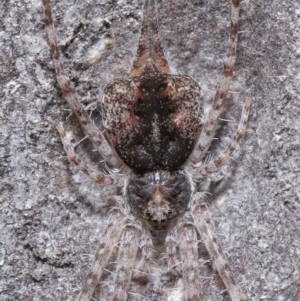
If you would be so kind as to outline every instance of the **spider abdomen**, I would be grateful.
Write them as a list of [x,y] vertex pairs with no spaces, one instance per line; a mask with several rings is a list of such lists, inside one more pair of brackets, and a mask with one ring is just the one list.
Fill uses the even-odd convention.
[[189,76],[172,75],[161,73],[144,75],[114,82],[106,87],[102,106],[103,110],[104,125],[108,132],[109,139],[124,162],[133,169],[138,171],[153,170],[162,168],[175,169],[184,164],[194,147],[201,125],[202,110],[200,102],[201,94],[200,86]]

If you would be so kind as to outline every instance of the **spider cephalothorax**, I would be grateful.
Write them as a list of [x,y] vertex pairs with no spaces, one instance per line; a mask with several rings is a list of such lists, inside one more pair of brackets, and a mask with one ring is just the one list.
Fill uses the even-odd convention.
[[[237,133],[223,153],[214,160],[206,160],[205,157],[211,144],[228,89],[235,62],[239,8],[239,0],[231,0],[231,19],[229,44],[220,84],[217,89],[211,108],[206,117],[202,116],[201,89],[193,79],[186,75],[171,75],[169,66],[162,49],[158,33],[155,0],[145,0],[141,32],[136,56],[127,79],[117,80],[107,85],[104,90],[104,97],[101,103],[105,133],[97,128],[79,101],[63,68],[56,39],[49,0],[43,0],[47,32],[50,43],[57,79],[65,98],[86,134],[91,140],[100,155],[99,160],[104,160],[110,169],[109,173],[92,168],[81,159],[61,124],[57,126],[69,159],[93,180],[101,185],[114,185],[124,188],[116,190],[124,192],[115,197],[116,205],[110,212],[101,242],[83,289],[78,297],[78,301],[90,301],[99,285],[100,300],[126,301],[138,296],[136,300],[156,300],[158,299],[129,293],[132,276],[135,269],[135,279],[139,275],[147,275],[150,283],[154,279],[155,285],[148,287],[152,293],[157,281],[154,276],[161,273],[152,273],[152,263],[167,262],[167,270],[177,269],[182,277],[182,286],[177,291],[179,295],[175,300],[194,301],[204,300],[202,296],[198,246],[200,236],[228,292],[232,301],[246,301],[247,297],[235,281],[227,259],[223,251],[215,228],[199,186],[194,184],[208,174],[219,170],[229,159],[245,132],[252,98],[248,97],[245,103]],[[102,291],[106,268],[114,263],[110,261],[115,251],[118,255],[114,273],[113,287],[106,295]],[[164,239],[160,249],[164,248],[166,256],[157,261],[154,254],[153,232]],[[171,300],[173,292],[162,288],[163,300]],[[147,292],[147,280],[144,285]]]
[[167,171],[160,170],[156,171],[147,172],[140,174],[133,174],[130,178],[128,185],[125,186],[127,199],[133,213],[144,219],[153,222],[152,226],[160,228],[166,224],[166,222],[178,216],[187,210],[191,195],[191,183],[184,173],[179,171]]

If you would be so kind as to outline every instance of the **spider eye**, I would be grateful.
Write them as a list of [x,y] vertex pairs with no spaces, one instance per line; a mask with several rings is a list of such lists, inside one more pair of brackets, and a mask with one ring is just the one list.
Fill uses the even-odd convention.
[[162,224],[163,223],[167,220],[163,218],[164,219],[161,219]]
[[149,218],[151,215],[150,211],[147,211],[146,214]]
[[154,224],[155,223],[158,223],[157,219],[153,219]]
[[172,211],[170,209],[168,212],[169,217],[171,214],[172,216]]

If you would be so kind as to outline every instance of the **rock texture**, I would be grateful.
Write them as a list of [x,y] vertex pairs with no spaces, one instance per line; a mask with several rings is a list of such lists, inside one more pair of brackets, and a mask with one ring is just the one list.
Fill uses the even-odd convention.
[[[61,119],[72,130],[78,142],[82,135],[76,120],[72,117],[57,85],[44,28],[41,0],[7,0],[0,3],[0,99],[0,301],[75,300],[91,262],[102,232],[113,188],[100,189],[68,162],[54,124]],[[226,168],[203,186],[212,192],[210,209],[235,274],[251,301],[298,301],[300,293],[300,237],[299,233],[300,205],[300,98],[299,94],[300,74],[300,4],[296,1],[270,0],[241,2],[241,11],[237,63],[223,117],[231,122],[221,121],[216,143],[211,152],[215,155],[224,148],[236,130],[243,102],[250,93],[254,99],[247,132],[240,149]],[[104,85],[113,79],[126,76],[134,55],[141,19],[142,1],[124,0],[113,1],[101,0],[78,1],[62,0],[53,4],[59,40],[66,68],[83,104],[88,106],[97,122],[100,117],[98,102],[101,97]],[[208,108],[220,77],[227,42],[230,4],[226,0],[203,1],[158,1],[160,29],[164,48],[174,73],[188,74],[196,79],[204,90],[205,107]],[[220,293],[224,288],[218,277],[208,265],[209,278],[203,277],[203,300],[229,300]],[[95,164],[102,164],[90,149],[90,144],[86,141],[79,146],[80,152]],[[154,289],[144,297],[132,295],[132,300],[160,300]],[[180,290],[170,300],[179,300]]]

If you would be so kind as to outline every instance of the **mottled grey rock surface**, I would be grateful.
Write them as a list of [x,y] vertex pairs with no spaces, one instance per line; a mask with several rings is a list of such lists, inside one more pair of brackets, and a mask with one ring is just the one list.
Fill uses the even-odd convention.
[[[69,163],[65,156],[55,125],[58,120],[67,121],[68,128],[74,130],[74,136],[79,139],[82,135],[76,120],[72,117],[57,85],[44,27],[41,0],[7,0],[0,2],[0,180],[0,301],[75,300],[96,250],[107,214],[108,201],[104,201],[112,190],[101,190]],[[300,5],[298,1],[269,0],[245,1],[241,5],[241,12],[237,63],[223,117],[232,122],[222,122],[217,136],[223,138],[216,142],[213,153],[221,151],[235,132],[246,95],[253,94],[254,99],[246,136],[230,164],[220,173],[211,179],[211,212],[234,273],[251,300],[296,301],[300,299],[300,237],[299,233],[300,203],[300,98],[299,93],[300,73]],[[126,76],[134,55],[141,19],[142,1],[122,0],[117,1],[97,0],[80,1],[62,0],[52,2],[64,64],[83,104],[95,109],[102,94],[103,86],[114,78]],[[164,48],[173,72],[192,75],[205,90],[205,102],[208,107],[219,80],[229,31],[229,0],[193,1],[158,1],[159,21]],[[208,266],[209,278],[203,277],[203,300],[228,300],[221,292],[224,288],[215,272]],[[144,292],[148,298],[131,295],[132,300],[160,300],[154,289]],[[78,149],[96,164],[100,162],[89,151],[90,146],[86,141]],[[105,47],[105,39],[110,34],[114,39],[112,47]],[[93,116],[99,121],[99,112],[94,110]]]

